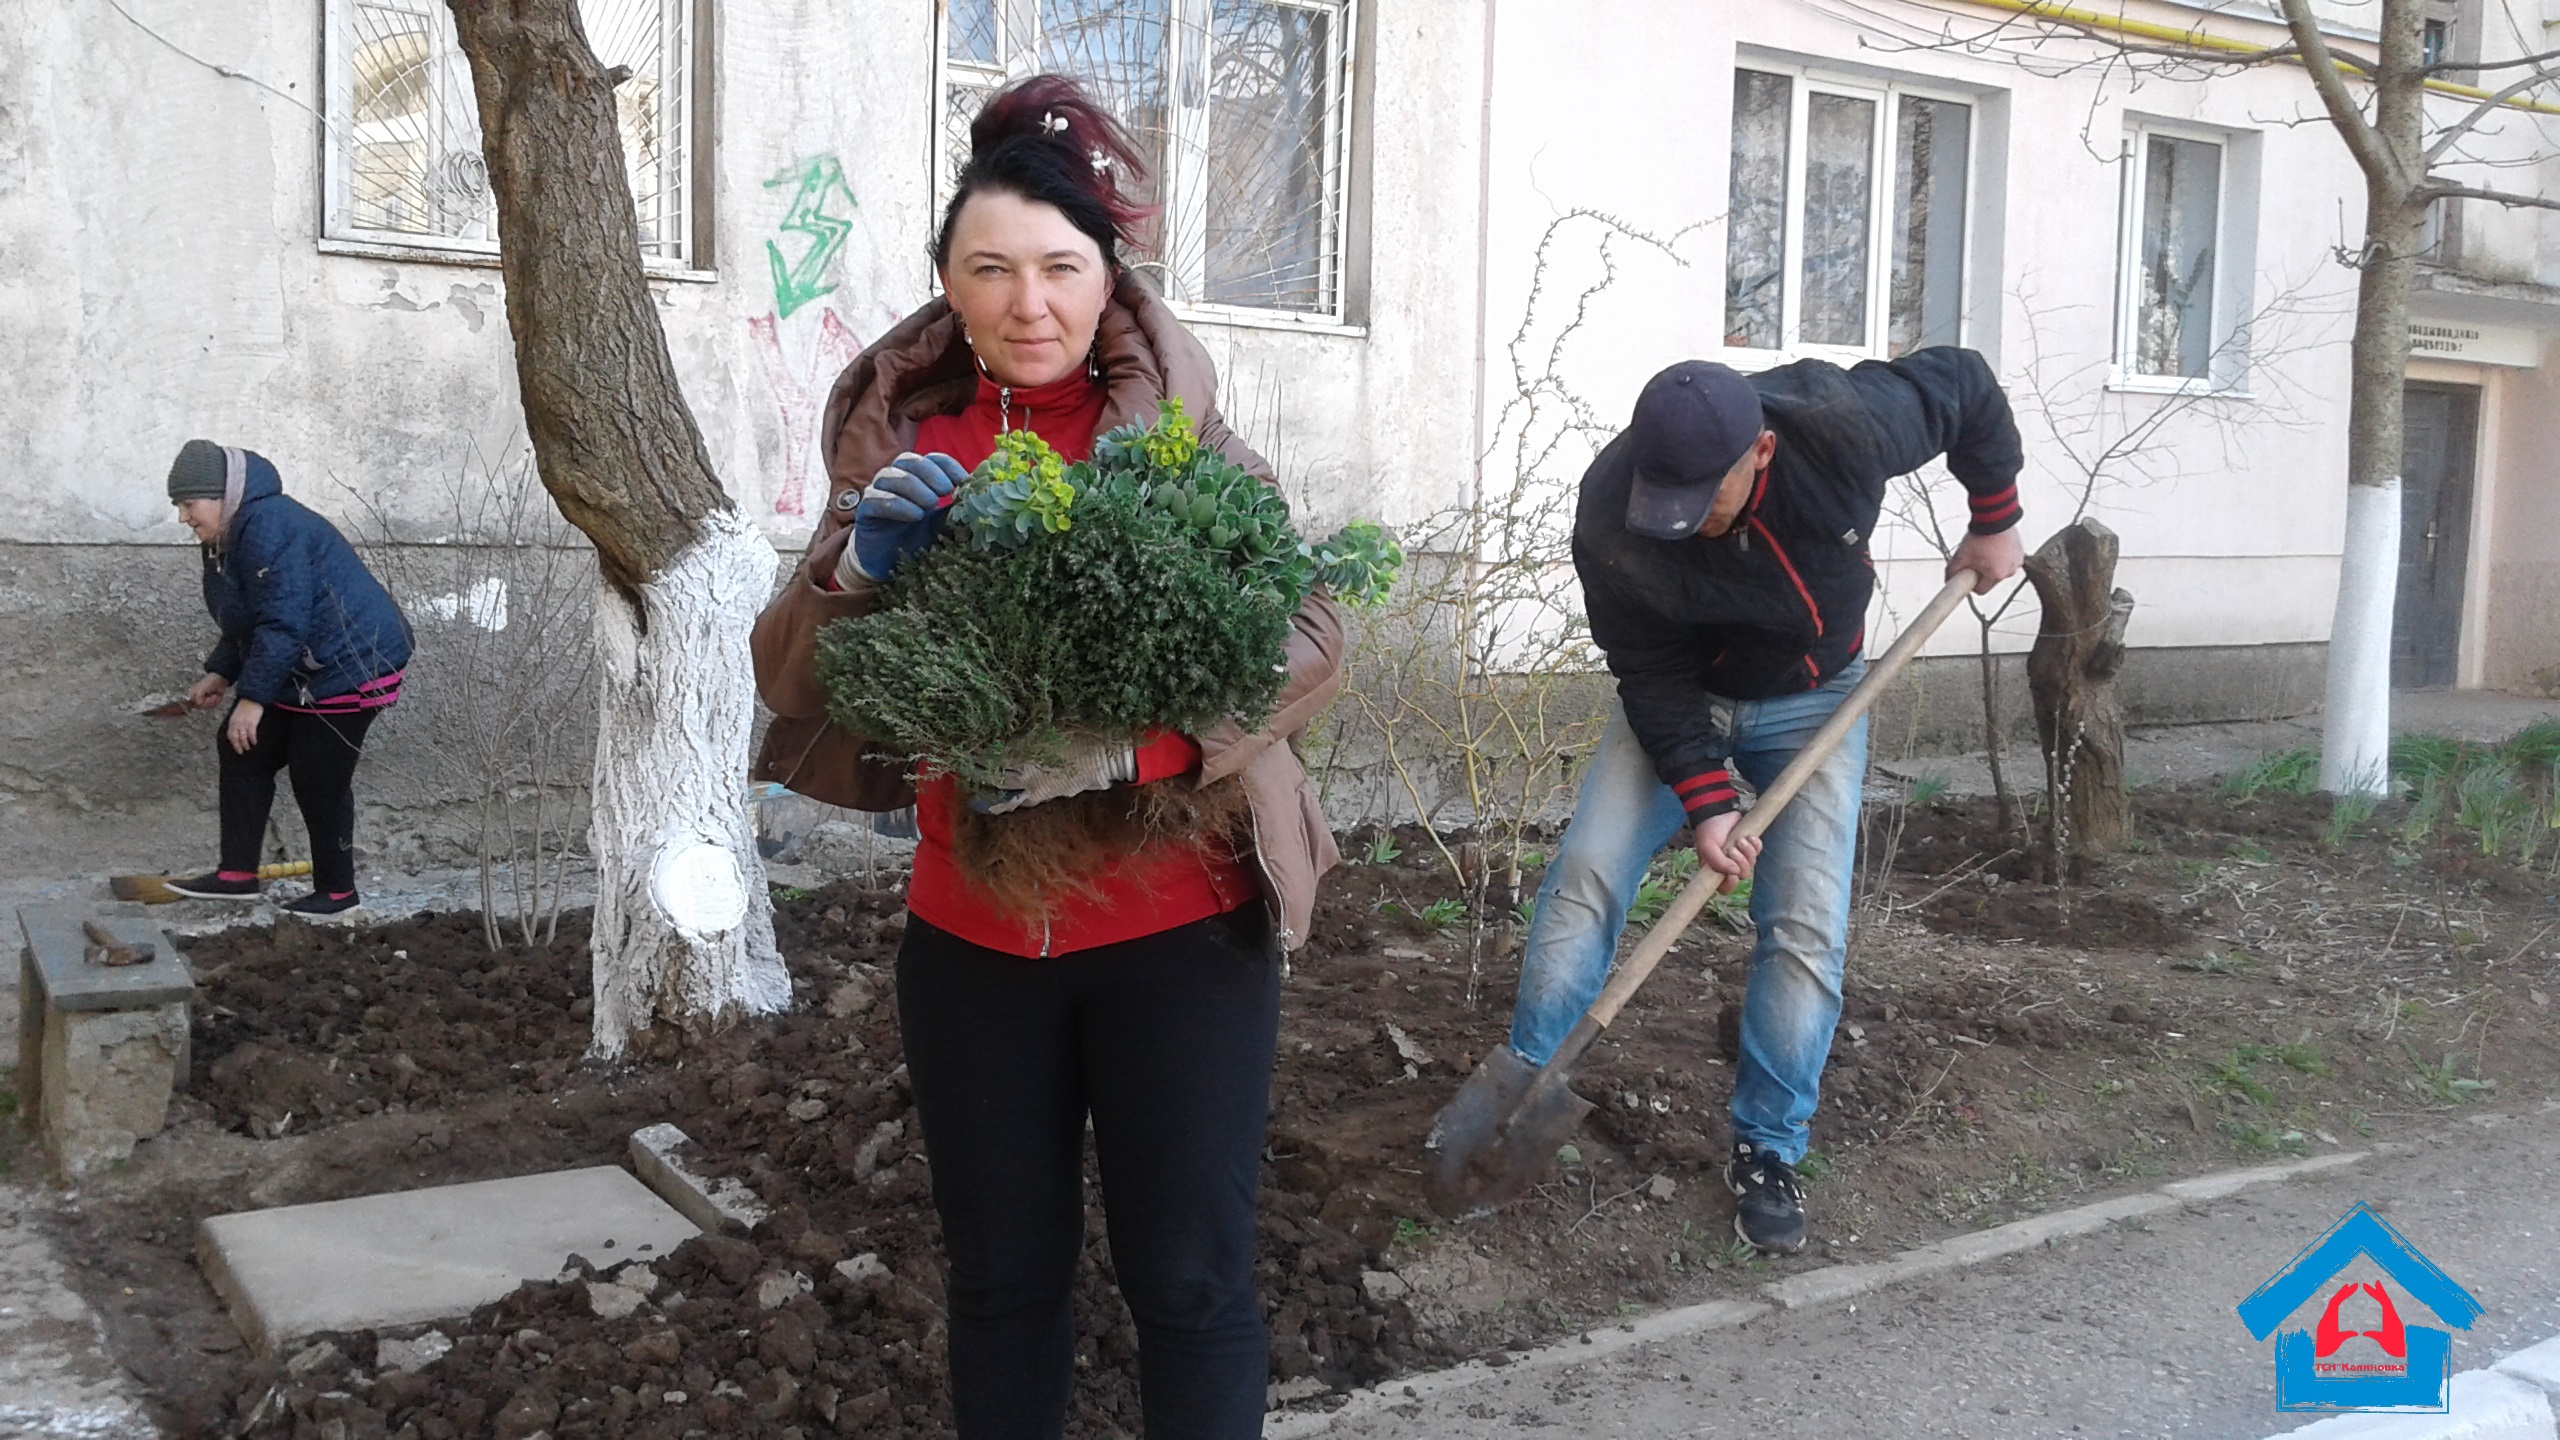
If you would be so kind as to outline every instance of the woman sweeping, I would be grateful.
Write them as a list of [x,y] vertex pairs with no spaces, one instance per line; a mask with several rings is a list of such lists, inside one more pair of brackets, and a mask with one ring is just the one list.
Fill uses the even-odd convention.
[[184,445],[168,476],[168,496],[202,544],[204,598],[221,634],[187,700],[197,710],[218,706],[228,691],[236,697],[217,738],[220,812],[220,865],[212,872],[169,885],[177,893],[199,899],[259,899],[258,858],[280,771],[288,771],[311,843],[313,892],[283,907],[300,915],[332,915],[355,908],[353,777],[367,731],[381,710],[395,701],[411,648],[411,633],[396,603],[329,521],[284,495],[275,466],[259,454],[198,439]]
[[1337,855],[1289,741],[1332,697],[1343,636],[1338,611],[1320,592],[1296,613],[1281,698],[1262,726],[1078,742],[1061,763],[1018,771],[988,809],[1022,819],[1128,810],[1142,787],[1185,787],[1249,800],[1232,834],[1154,834],[1106,860],[1059,854],[1055,864],[1086,867],[1066,897],[1033,918],[994,901],[969,862],[989,822],[947,776],[914,784],[904,765],[828,719],[814,654],[822,624],[871,611],[879,585],[933,542],[946,497],[1007,430],[1029,429],[1071,462],[1089,455],[1095,436],[1181,400],[1208,444],[1268,483],[1272,472],[1219,418],[1207,353],[1119,257],[1141,210],[1119,188],[1141,165],[1123,130],[1063,78],[1036,75],[989,100],[933,249],[944,294],[877,341],[837,381],[824,426],[833,498],[802,565],[758,622],[754,649],[762,698],[775,713],[758,774],[825,801],[873,811],[917,805],[919,835],[897,976],[901,1024],[948,1257],[952,1403],[964,1440],[1060,1435],[1075,1371],[1071,1297],[1082,1242],[1082,1133],[1091,1117],[1116,1275],[1138,1328],[1145,1429],[1151,1440],[1241,1440],[1262,1433],[1268,1346],[1253,1277],[1255,1210],[1277,1020],[1278,952],[1307,933],[1315,882]]

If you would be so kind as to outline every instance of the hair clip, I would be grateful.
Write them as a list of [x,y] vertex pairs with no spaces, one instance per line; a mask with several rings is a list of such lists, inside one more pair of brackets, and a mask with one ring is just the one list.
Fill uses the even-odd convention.
[[1053,112],[1044,112],[1041,123],[1044,131],[1055,133],[1068,131],[1070,122],[1064,117],[1057,115]]

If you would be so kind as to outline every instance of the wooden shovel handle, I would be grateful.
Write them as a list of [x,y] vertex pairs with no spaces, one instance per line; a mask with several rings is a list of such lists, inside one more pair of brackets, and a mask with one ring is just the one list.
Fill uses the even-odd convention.
[[[1884,654],[1871,662],[1864,676],[1734,828],[1734,838],[1755,837],[1765,832],[1813,773],[1834,752],[1847,733],[1946,618],[1976,586],[1975,573],[1969,570],[1955,573]],[[1724,877],[1702,866],[1619,966],[1584,1018],[1593,1031],[1607,1027],[1716,892]]]

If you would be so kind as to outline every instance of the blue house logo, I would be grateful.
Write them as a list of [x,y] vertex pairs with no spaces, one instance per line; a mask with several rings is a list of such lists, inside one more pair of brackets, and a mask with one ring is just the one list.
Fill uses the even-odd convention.
[[[2237,1307],[2238,1316],[2256,1340],[2275,1336],[2278,1411],[2446,1411],[2451,1368],[2449,1331],[2405,1323],[2383,1283],[2333,1283],[2360,1256],[2370,1259],[2394,1283],[2446,1325],[2466,1330],[2484,1313],[2476,1300],[2367,1206],[2359,1204]],[[2276,1330],[2286,1318],[2326,1292],[2327,1300],[2313,1329]],[[2379,1305],[2375,1328],[2347,1328],[2341,1313],[2351,1302],[2362,1312],[2368,1300]],[[2371,1346],[2350,1343],[2369,1338]]]

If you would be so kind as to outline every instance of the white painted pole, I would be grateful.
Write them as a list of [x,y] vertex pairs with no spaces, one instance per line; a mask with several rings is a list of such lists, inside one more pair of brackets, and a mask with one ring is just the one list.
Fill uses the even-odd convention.
[[2332,794],[2383,795],[2388,787],[2391,649],[2400,548],[2401,488],[2396,480],[2381,486],[2350,485],[2344,550],[2328,654],[2321,787]]

